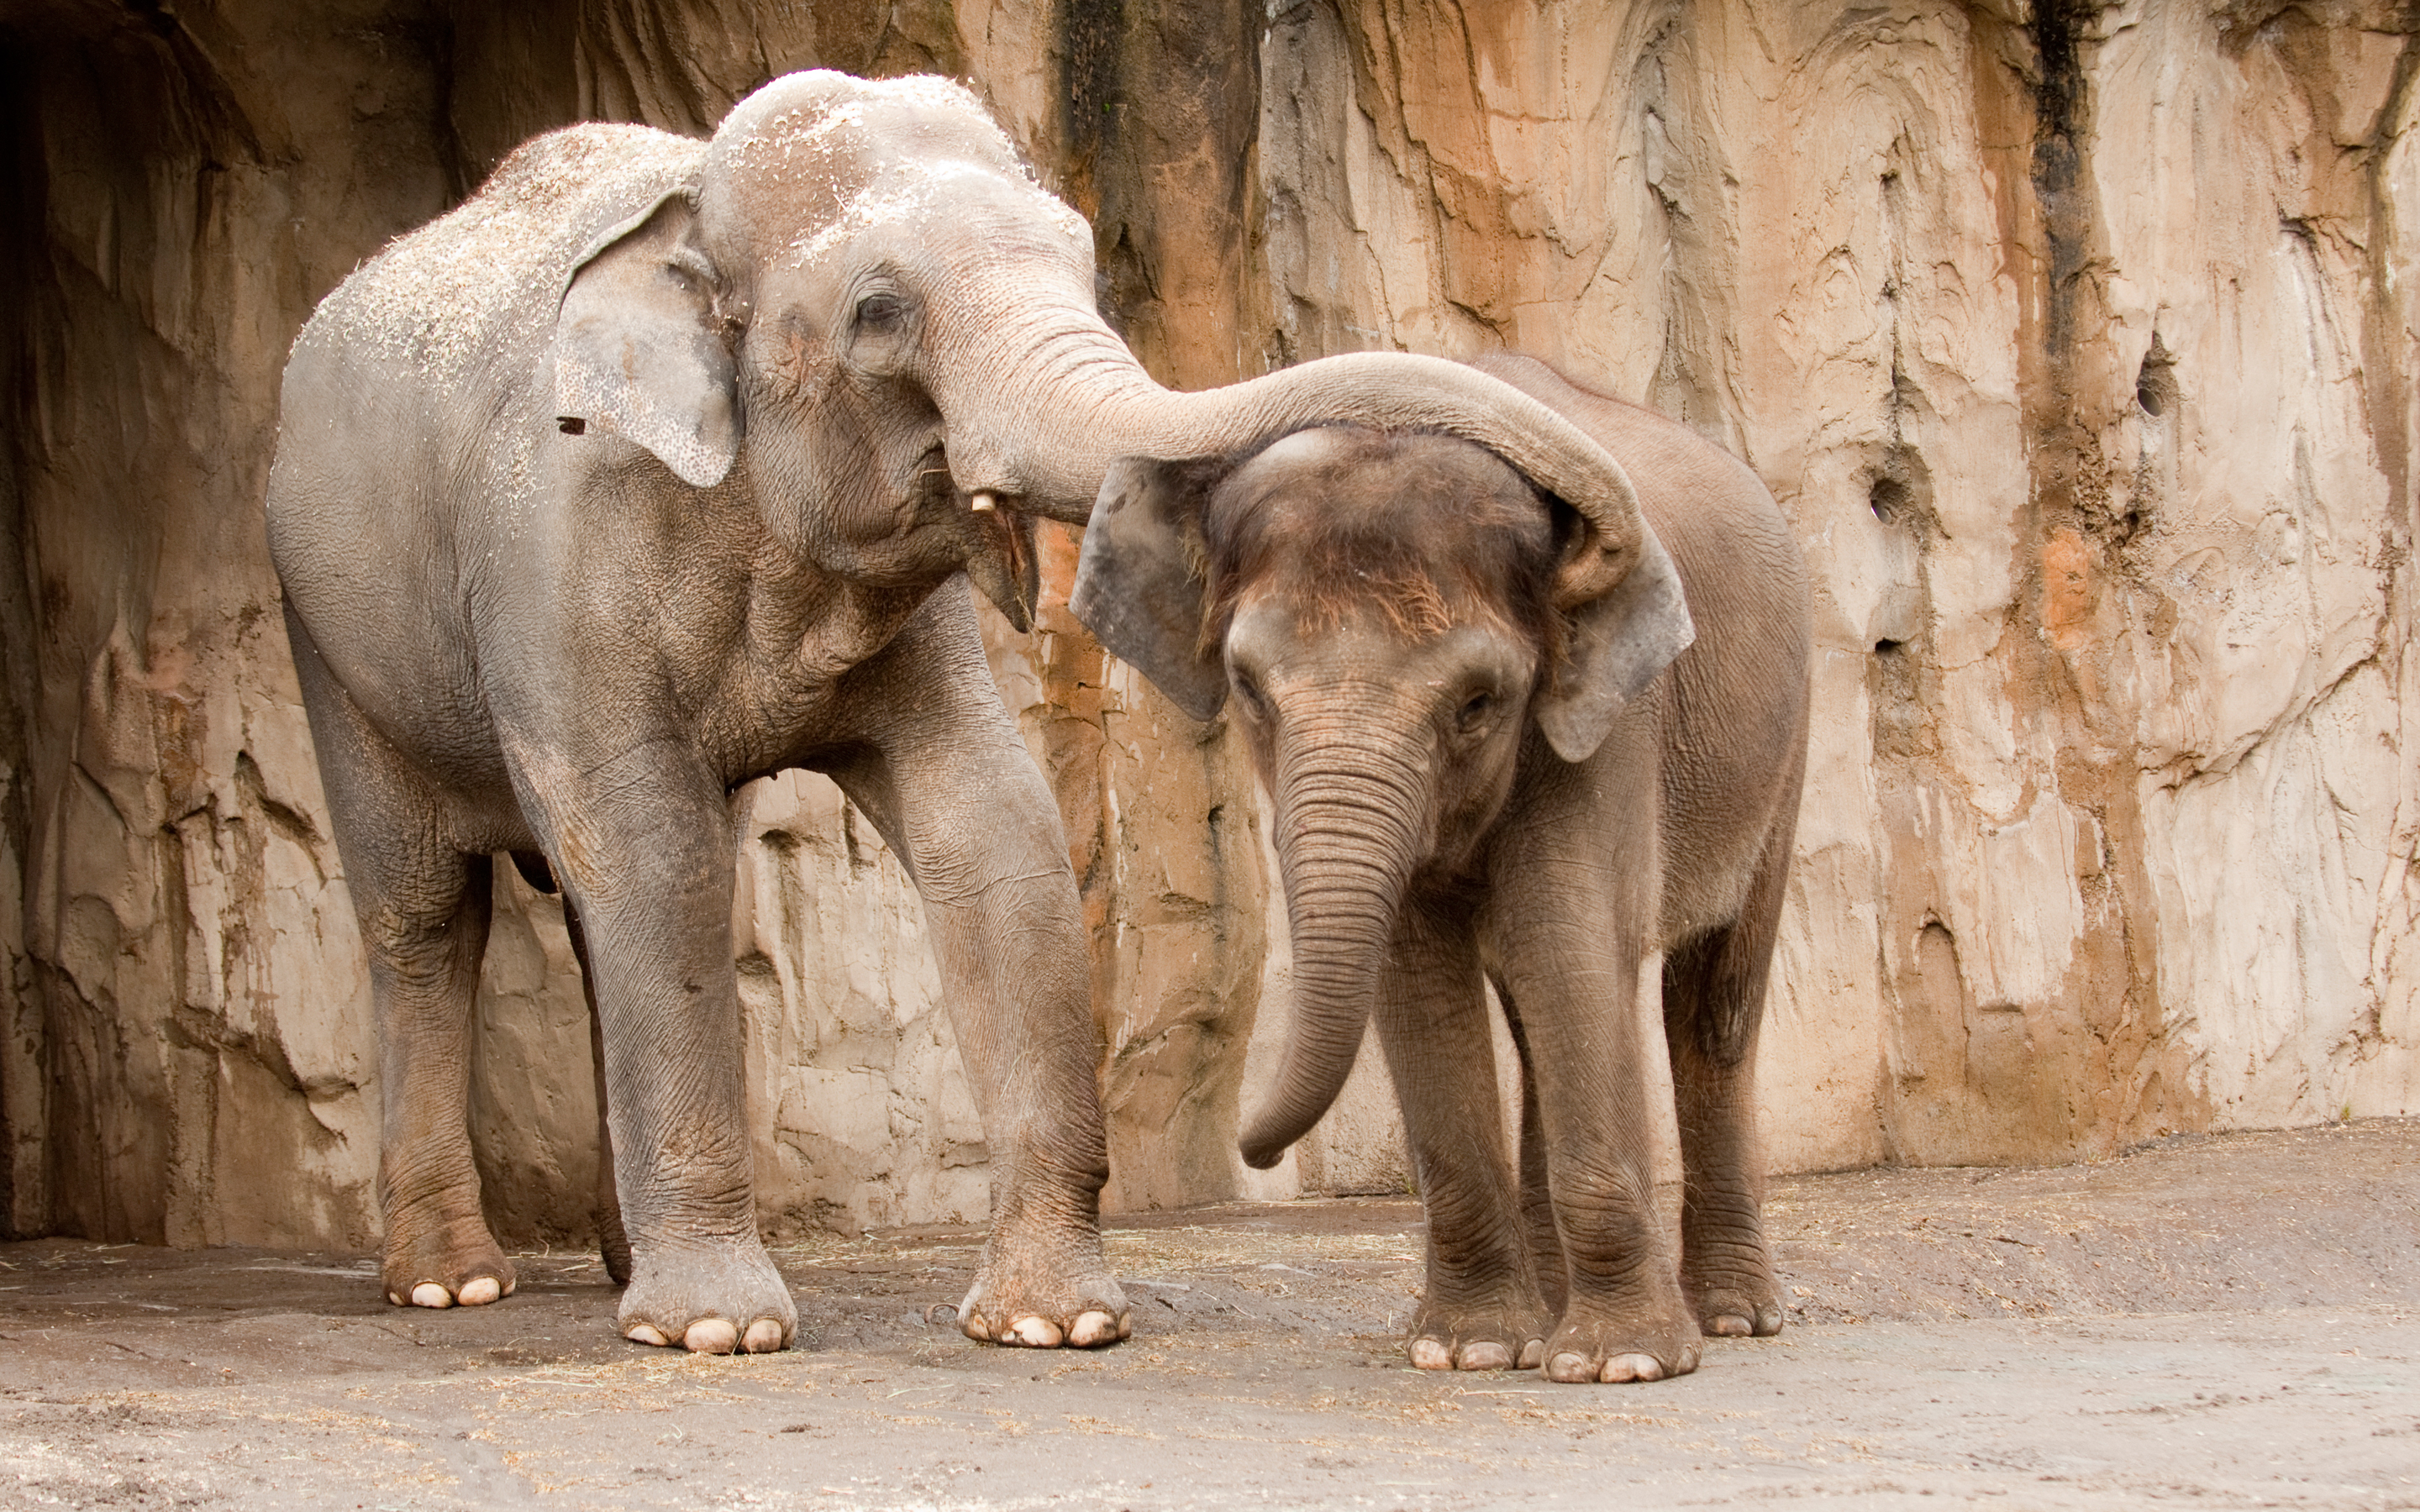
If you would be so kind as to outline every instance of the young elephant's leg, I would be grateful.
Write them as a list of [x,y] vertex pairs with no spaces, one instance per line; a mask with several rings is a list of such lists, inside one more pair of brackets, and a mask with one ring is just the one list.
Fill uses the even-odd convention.
[[1757,1134],[1754,1074],[1756,1053],[1791,850],[1790,825],[1768,845],[1741,916],[1731,924],[1687,940],[1668,953],[1664,969],[1664,1006],[1684,1172],[1682,1281],[1704,1333],[1718,1335],[1769,1335],[1780,1332],[1783,1314],[1761,1227],[1763,1167]]
[[884,654],[914,684],[912,696],[894,683],[877,747],[830,770],[906,863],[919,889],[949,1011],[992,1155],[992,1227],[973,1284],[960,1305],[960,1326],[970,1336],[1009,1345],[1095,1347],[1125,1338],[1131,1326],[1125,1296],[1101,1257],[1098,1197],[1109,1169],[1097,1084],[1101,1040],[1091,1014],[1086,930],[1056,802],[998,697],[961,595],[957,615],[925,614]]
[[1676,1255],[1653,1197],[1652,1155],[1662,1100],[1652,1079],[1652,1011],[1637,990],[1652,898],[1639,896],[1655,873],[1647,856],[1592,855],[1581,848],[1586,826],[1552,824],[1532,828],[1508,856],[1493,906],[1491,954],[1519,1010],[1538,1094],[1538,1121],[1564,1267],[1565,1301],[1559,1325],[1545,1345],[1544,1373],[1559,1381],[1654,1380],[1696,1369],[1701,1350],[1701,1332],[1680,1289]]
[[631,1277],[621,1301],[617,1324],[627,1338],[709,1352],[778,1350],[796,1331],[796,1305],[758,1238],[741,1070],[741,1032],[729,929],[736,845],[728,796],[694,751],[681,743],[659,739],[590,767],[535,760],[518,777],[580,925],[603,1050],[608,1129],[619,1206],[631,1251]]
[[517,1275],[485,1224],[468,1126],[472,1022],[479,967],[489,922],[491,867],[487,856],[466,856],[441,839],[427,784],[381,738],[336,683],[303,627],[288,610],[288,632],[331,810],[331,819],[367,956],[380,1043],[381,1129],[380,1191],[384,1227],[381,1284],[391,1303],[435,1307],[490,1303],[514,1290]]
[[1419,1195],[1427,1215],[1426,1283],[1408,1345],[1411,1361],[1421,1369],[1500,1369],[1538,1365],[1552,1319],[1540,1296],[1504,1146],[1492,1043],[1476,953],[1467,918],[1450,918],[1408,903],[1397,927],[1391,960],[1381,973],[1373,1014],[1403,1112]]
[[1565,1263],[1554,1215],[1547,1157],[1539,1107],[1536,1070],[1517,1005],[1507,985],[1498,980],[1495,984],[1517,1057],[1521,1089],[1518,1162],[1522,1227],[1533,1274],[1548,1317],[1559,1317],[1564,1304]]

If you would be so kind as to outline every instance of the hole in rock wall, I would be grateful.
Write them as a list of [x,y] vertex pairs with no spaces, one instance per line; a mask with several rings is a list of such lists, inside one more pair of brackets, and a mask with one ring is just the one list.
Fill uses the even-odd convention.
[[1876,518],[1888,526],[1907,519],[1911,498],[1910,491],[1904,483],[1895,478],[1885,476],[1875,481],[1869,494],[1869,508]]
[[2154,419],[2162,419],[2173,414],[2180,396],[2175,360],[2165,347],[2162,336],[2155,330],[2149,348],[2139,367],[2135,384],[2135,403],[2144,414]]
[[1867,503],[1871,518],[1869,570],[1873,576],[1865,636],[1872,650],[1868,685],[1875,754],[1906,760],[1931,750],[1934,745],[1927,700],[1930,672],[1924,652],[1932,611],[1925,559],[1926,545],[1938,532],[1932,517],[1930,470],[1916,448],[1895,443],[1878,461],[1867,486]]

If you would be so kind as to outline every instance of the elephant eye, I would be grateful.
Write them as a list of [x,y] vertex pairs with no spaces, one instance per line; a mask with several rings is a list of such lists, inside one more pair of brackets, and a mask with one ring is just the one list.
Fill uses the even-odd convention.
[[861,330],[880,331],[894,325],[905,316],[905,302],[895,294],[878,293],[862,298],[856,306],[855,318]]
[[1233,676],[1233,687],[1239,702],[1249,716],[1256,721],[1265,720],[1268,713],[1268,707],[1264,694],[1255,680],[1248,674],[1238,671]]
[[1457,714],[1457,728],[1464,733],[1474,732],[1484,723],[1493,710],[1494,701],[1492,694],[1482,691],[1472,694],[1463,704]]

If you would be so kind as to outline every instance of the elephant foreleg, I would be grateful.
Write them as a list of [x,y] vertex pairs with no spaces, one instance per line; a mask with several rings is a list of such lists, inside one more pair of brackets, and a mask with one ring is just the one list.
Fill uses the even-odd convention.
[[896,756],[873,756],[835,768],[833,775],[905,858],[917,883],[959,1049],[991,1148],[992,1227],[972,1285],[960,1305],[959,1325],[971,1337],[1008,1345],[1094,1347],[1125,1338],[1131,1326],[1125,1296],[1102,1258],[1098,1228],[1099,1194],[1108,1175],[1106,1138],[1097,1095],[1098,1035],[1090,1012],[1088,963],[1081,912],[1055,802],[986,682],[982,694],[990,714],[962,709],[947,741],[904,742]]
[[529,810],[542,816],[550,855],[578,918],[605,1064],[607,1132],[616,1189],[631,1251],[630,1277],[617,1314],[625,1337],[712,1352],[780,1350],[796,1331],[796,1306],[758,1238],[740,1063],[741,1035],[729,925],[736,850],[731,815],[723,787],[687,747],[666,739],[641,746],[589,767],[533,755],[519,777]]
[[1540,1293],[1509,1168],[1481,977],[1469,922],[1409,903],[1398,920],[1390,961],[1381,973],[1373,1015],[1401,1105],[1419,1194],[1428,1218],[1425,1287],[1407,1346],[1411,1361],[1421,1369],[1499,1369],[1538,1365],[1552,1319]]
[[1625,884],[1654,874],[1623,856],[1590,862],[1557,850],[1550,837],[1543,853],[1522,858],[1520,874],[1557,877],[1556,897],[1525,896],[1521,909],[1495,908],[1500,933],[1493,952],[1518,1008],[1537,1092],[1538,1126],[1564,1270],[1565,1301],[1559,1325],[1545,1346],[1544,1373],[1564,1381],[1654,1380],[1695,1370],[1703,1349],[1699,1327],[1681,1290],[1677,1257],[1655,1200],[1652,1170],[1662,1100],[1653,1074],[1653,1011],[1639,989],[1649,903]]
[[1541,1121],[1535,1066],[1519,1010],[1508,987],[1500,980],[1494,982],[1517,1058],[1521,1091],[1517,1152],[1522,1226],[1532,1272],[1549,1317],[1559,1316],[1564,1304],[1565,1262],[1554,1217],[1547,1155]]

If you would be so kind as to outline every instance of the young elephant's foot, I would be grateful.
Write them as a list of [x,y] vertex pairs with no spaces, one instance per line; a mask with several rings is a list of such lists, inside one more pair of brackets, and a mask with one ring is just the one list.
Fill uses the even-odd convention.
[[636,1252],[634,1273],[620,1304],[617,1324],[625,1337],[642,1343],[707,1353],[774,1352],[786,1347],[796,1333],[797,1311],[788,1288],[756,1240],[752,1238],[721,1245],[648,1246]]
[[1693,1372],[1699,1363],[1702,1342],[1698,1323],[1677,1305],[1595,1311],[1572,1306],[1544,1347],[1544,1372],[1549,1379],[1565,1382],[1651,1381]]
[[1100,1257],[1098,1232],[1088,1225],[1073,1231],[1019,1234],[997,1228],[987,1242],[974,1282],[958,1307],[959,1327],[970,1338],[1010,1346],[1034,1348],[1095,1348],[1122,1341],[1131,1334],[1131,1319],[1125,1295]]
[[1541,1303],[1532,1298],[1458,1306],[1425,1300],[1415,1320],[1406,1350],[1413,1365],[1423,1370],[1494,1370],[1536,1368],[1543,1361],[1550,1319]]
[[517,1287],[517,1270],[495,1243],[482,1218],[420,1219],[408,1211],[389,1214],[389,1235],[381,1265],[381,1284],[388,1300],[395,1304],[438,1308],[482,1305],[510,1295]]

